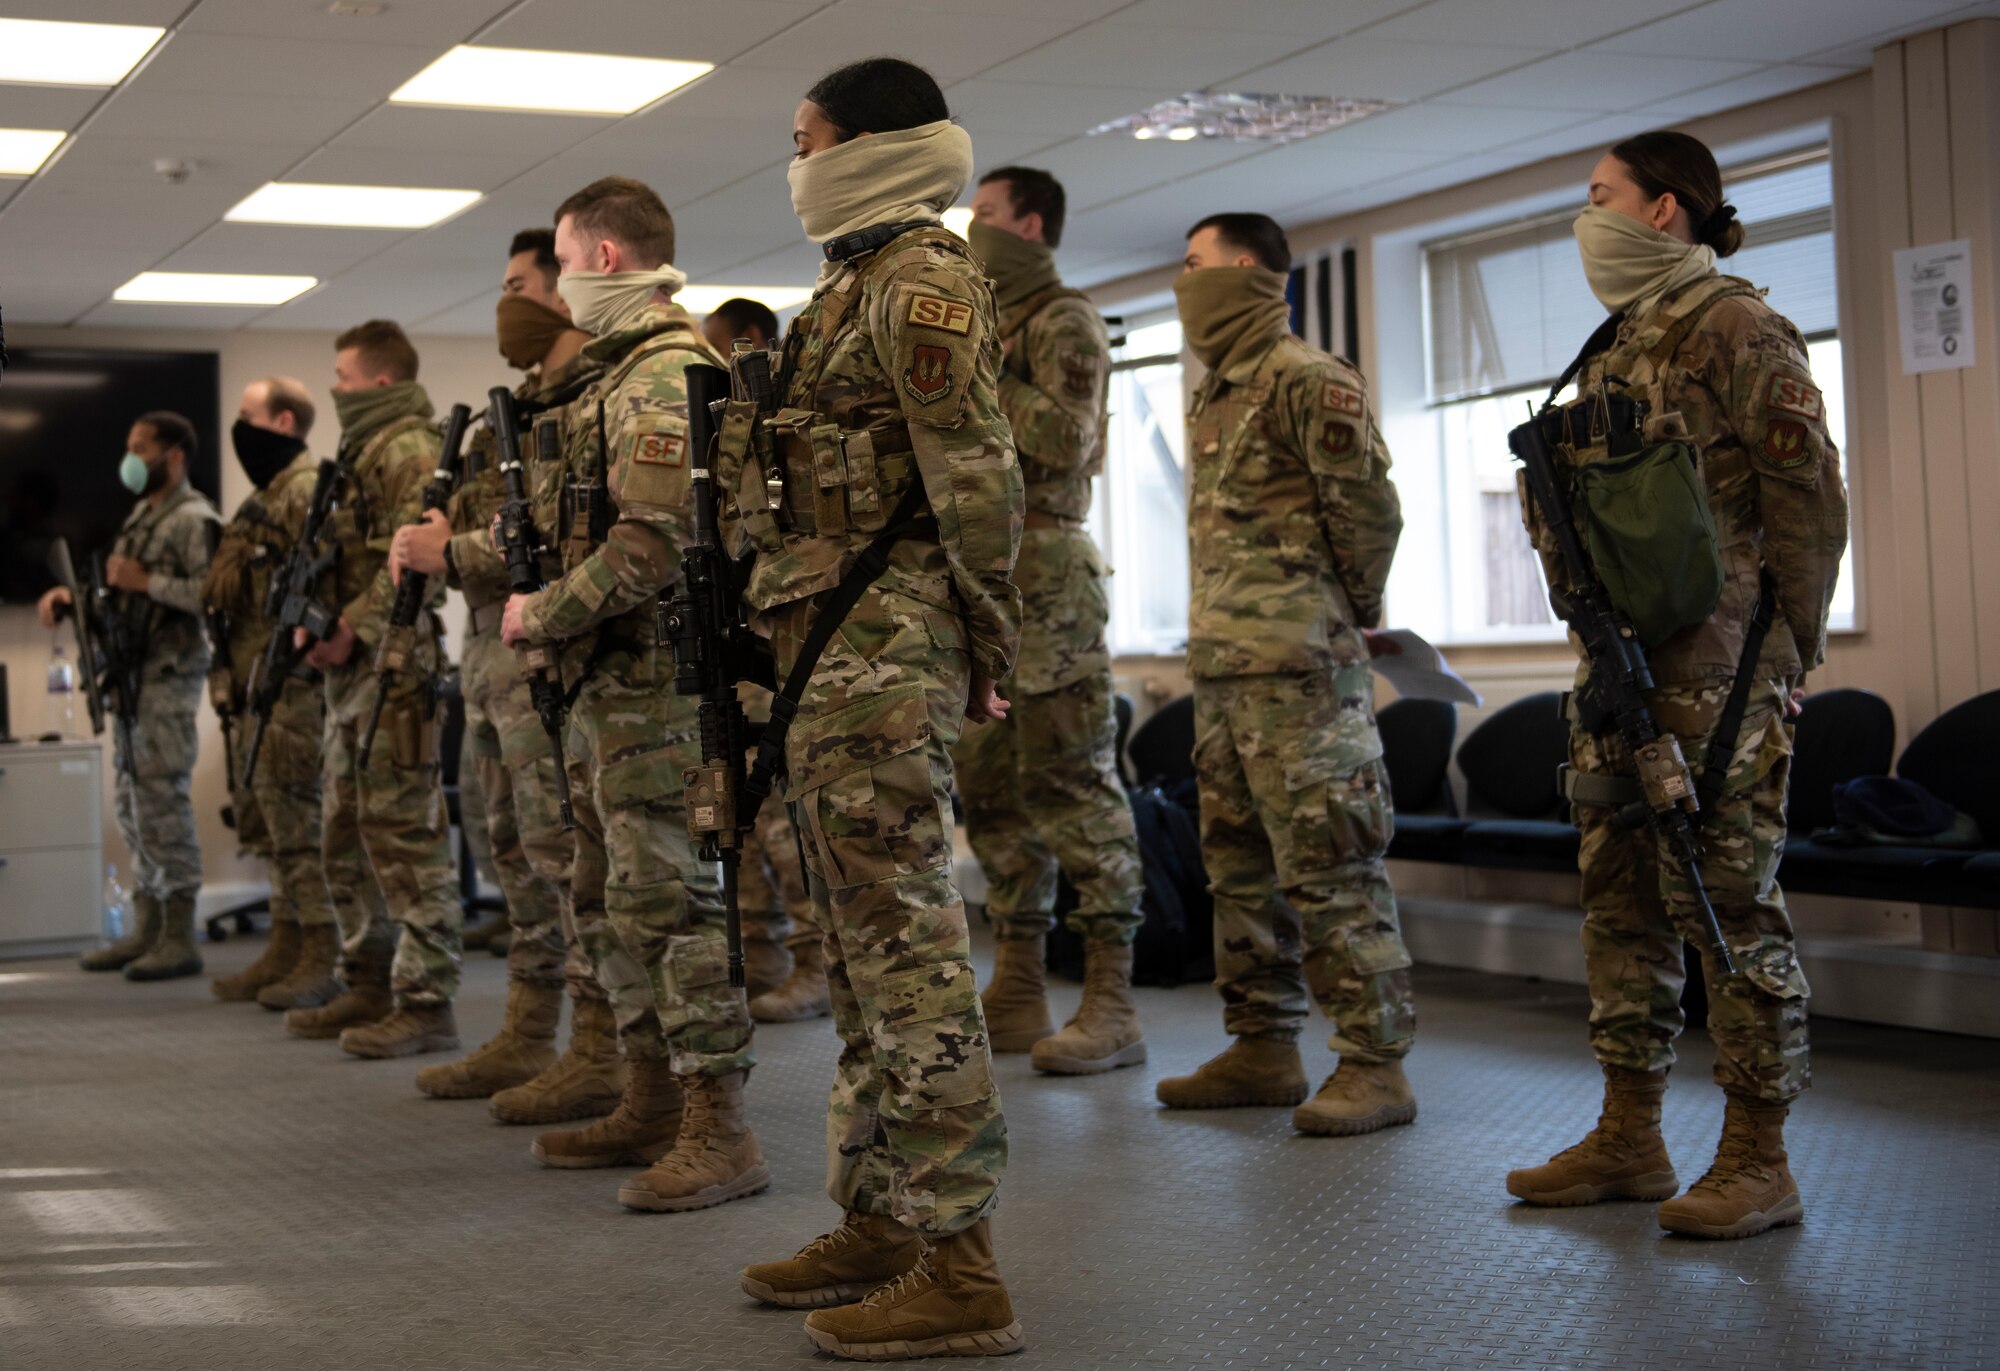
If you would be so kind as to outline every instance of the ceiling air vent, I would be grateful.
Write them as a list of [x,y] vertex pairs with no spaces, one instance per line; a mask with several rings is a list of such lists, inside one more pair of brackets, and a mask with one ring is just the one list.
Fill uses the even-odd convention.
[[1103,124],[1089,131],[1091,135],[1124,132],[1137,139],[1166,139],[1172,141],[1208,139],[1281,144],[1315,135],[1394,106],[1397,102],[1383,100],[1200,91],[1165,100],[1137,113]]

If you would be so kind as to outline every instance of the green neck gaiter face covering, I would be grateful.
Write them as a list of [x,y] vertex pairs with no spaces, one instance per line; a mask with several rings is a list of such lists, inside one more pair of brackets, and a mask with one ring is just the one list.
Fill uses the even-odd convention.
[[1256,265],[1189,270],[1177,278],[1174,288],[1184,335],[1191,352],[1212,372],[1222,372],[1257,354],[1289,331],[1290,309],[1284,295],[1286,276]]
[[974,219],[968,226],[967,239],[969,245],[995,283],[995,302],[1003,309],[1059,282],[1052,249],[1047,244],[1031,242],[1010,232]]
[[408,416],[430,419],[435,412],[420,382],[410,381],[358,391],[335,392],[333,397],[344,445],[361,441],[389,423]]

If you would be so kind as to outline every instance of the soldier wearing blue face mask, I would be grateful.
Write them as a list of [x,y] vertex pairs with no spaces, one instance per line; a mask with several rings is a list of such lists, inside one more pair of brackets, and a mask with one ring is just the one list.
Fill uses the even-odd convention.
[[[116,816],[137,873],[134,926],[126,937],[83,958],[86,970],[123,970],[129,980],[153,980],[196,974],[202,969],[192,930],[202,866],[190,790],[197,749],[195,716],[211,659],[201,620],[201,590],[221,528],[218,511],[187,479],[187,464],[197,450],[198,438],[187,418],[159,410],[134,420],[119,468],[120,481],[140,499],[126,519],[105,565],[105,583],[115,594],[107,612],[124,617],[142,656],[135,725],[121,739],[115,774]],[[70,593],[59,586],[45,594],[39,607],[42,622],[52,628]]]

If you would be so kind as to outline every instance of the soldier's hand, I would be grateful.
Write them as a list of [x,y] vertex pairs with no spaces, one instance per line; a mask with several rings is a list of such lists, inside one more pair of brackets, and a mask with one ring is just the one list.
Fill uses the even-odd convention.
[[966,719],[976,723],[995,722],[1005,719],[1010,708],[1010,702],[999,695],[996,681],[975,669],[972,675],[968,701],[965,712]]
[[509,646],[518,646],[528,641],[528,635],[525,627],[524,610],[528,597],[517,593],[510,596],[505,605],[501,625],[502,642]]
[[494,552],[504,554],[501,531],[502,525],[501,516],[496,512],[489,526],[489,536]]
[[[305,655],[305,660],[308,665],[322,670],[345,665],[353,655],[356,642],[356,636],[352,627],[344,617],[339,619],[334,632],[330,637],[314,645]],[[303,638],[303,629],[299,633]]]
[[74,605],[69,589],[60,585],[52,588],[43,595],[38,603],[37,610],[39,621],[44,628],[51,629],[55,628],[61,614]]
[[411,570],[424,575],[440,575],[446,571],[445,548],[452,534],[449,520],[442,510],[424,510],[420,524],[407,524],[399,528],[393,538],[388,563],[393,582],[399,585],[404,571]]
[[112,588],[144,594],[149,588],[150,576],[144,566],[132,558],[116,555],[107,558],[105,570],[106,581]]
[[1403,654],[1403,649],[1400,643],[1387,637],[1381,630],[1363,630],[1362,633],[1371,659],[1387,656],[1399,656]]
[[1806,692],[1803,686],[1795,686],[1789,693],[1785,701],[1785,718],[1796,718],[1802,714]]

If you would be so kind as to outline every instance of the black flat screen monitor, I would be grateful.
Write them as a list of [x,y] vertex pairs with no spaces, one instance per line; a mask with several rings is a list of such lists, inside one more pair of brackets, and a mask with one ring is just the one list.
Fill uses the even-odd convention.
[[220,495],[220,445],[228,440],[219,432],[218,357],[214,352],[172,352],[24,347],[12,349],[0,389],[0,604],[31,603],[53,583],[45,562],[51,541],[66,536],[77,560],[108,551],[135,498],[118,480],[118,467],[133,419],[154,409],[178,412],[195,426],[199,448],[188,468],[193,484],[215,501]]

